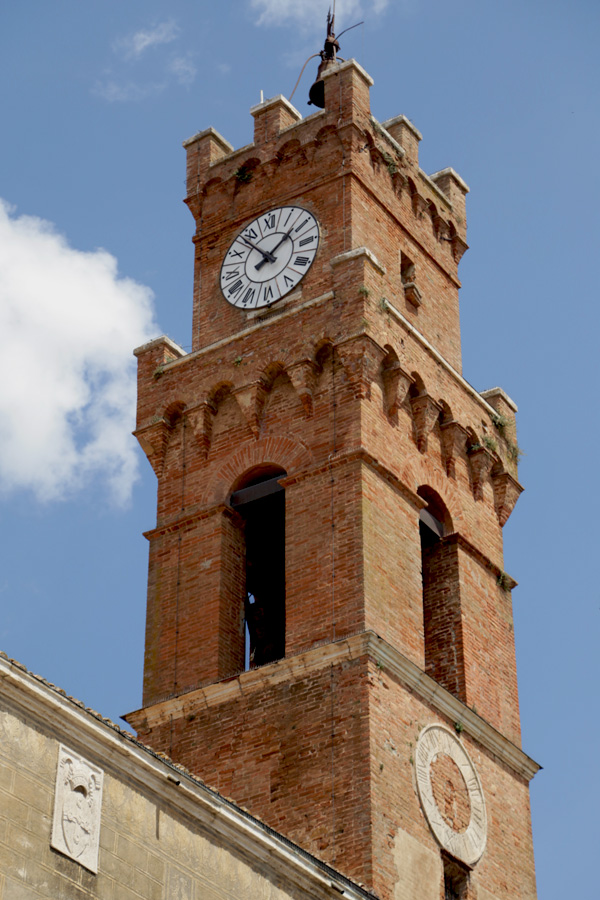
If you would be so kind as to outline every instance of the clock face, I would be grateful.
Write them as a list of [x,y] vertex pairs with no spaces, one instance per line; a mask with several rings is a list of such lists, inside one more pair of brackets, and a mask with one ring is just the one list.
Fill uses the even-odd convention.
[[304,208],[293,206],[284,206],[266,212],[247,224],[233,242],[226,253],[221,267],[220,284],[225,299],[234,306],[249,310],[270,306],[294,289],[308,271],[315,257],[319,242],[319,228],[316,218]]
[[452,732],[444,726],[434,724],[424,727],[418,739],[415,755],[415,768],[417,788],[423,810],[434,835],[441,846],[454,857],[472,866],[479,860],[485,848],[487,833],[487,820],[485,803],[481,783],[474,765],[462,744]]

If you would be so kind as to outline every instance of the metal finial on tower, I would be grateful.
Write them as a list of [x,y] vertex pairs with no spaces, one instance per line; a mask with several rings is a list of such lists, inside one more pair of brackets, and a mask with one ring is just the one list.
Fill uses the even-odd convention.
[[[317,77],[309,91],[309,105],[314,105],[320,108],[324,108],[324,85],[322,77],[326,69],[338,61],[337,54],[340,49],[339,41],[334,32],[335,22],[335,3],[334,1],[333,10],[329,9],[327,16],[327,30],[323,50],[309,57],[302,68],[300,75],[289,98],[291,100],[298,86],[308,62],[319,55],[321,60],[317,73]],[[362,21],[344,30],[341,35],[365,23]]]

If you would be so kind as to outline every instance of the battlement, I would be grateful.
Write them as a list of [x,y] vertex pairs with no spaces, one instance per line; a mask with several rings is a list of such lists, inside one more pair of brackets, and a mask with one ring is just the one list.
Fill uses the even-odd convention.
[[[182,142],[187,154],[187,202],[193,212],[198,203],[198,199],[215,179],[224,180],[236,179],[238,185],[250,182],[256,168],[270,159],[290,152],[290,141],[297,142],[307,152],[311,144],[320,143],[322,128],[331,128],[333,123],[342,127],[350,122],[361,129],[368,142],[371,155],[381,157],[395,179],[395,191],[408,190],[416,214],[429,213],[442,239],[449,232],[456,233],[462,239],[452,244],[457,263],[465,250],[464,238],[466,231],[465,196],[469,189],[463,179],[450,167],[428,176],[419,166],[418,146],[423,135],[405,115],[398,115],[380,123],[371,115],[369,92],[374,81],[355,60],[351,60],[332,66],[323,73],[325,92],[325,108],[305,117],[281,94],[265,100],[249,109],[254,121],[253,142],[236,149],[213,128],[208,128]],[[444,210],[445,220],[436,207],[441,204]]]

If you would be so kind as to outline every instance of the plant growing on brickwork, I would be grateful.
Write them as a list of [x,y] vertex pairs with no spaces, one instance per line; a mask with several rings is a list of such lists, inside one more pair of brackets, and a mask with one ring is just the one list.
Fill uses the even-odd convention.
[[368,331],[370,326],[369,322],[366,318],[362,318],[361,321],[361,326],[362,330],[367,331]]
[[518,463],[519,459],[523,455],[523,451],[516,442],[511,441],[507,439],[507,453],[510,460],[514,463]]
[[481,442],[474,442],[476,443],[469,444],[467,448],[467,454],[471,455],[480,450],[485,448]]
[[387,304],[388,302],[386,297],[381,297],[380,301],[379,302],[379,307],[382,312],[387,312],[388,310]]
[[370,293],[369,289],[363,284],[358,288],[358,292],[361,296],[368,297]]
[[379,670],[383,670],[384,666],[381,660],[377,659],[376,661],[376,665]]
[[247,183],[251,181],[252,177],[252,170],[243,165],[234,172],[234,174],[237,180],[242,183]]
[[497,578],[497,585],[504,591],[509,591],[511,588],[512,578],[504,572],[500,572]]
[[484,447],[492,452],[496,453],[498,449],[497,443],[493,437],[489,435],[484,435],[482,439],[482,443]]
[[457,734],[461,734],[463,732],[464,728],[464,727],[461,722],[458,721],[454,723],[454,727]]
[[156,379],[160,378],[163,375],[164,371],[164,365],[160,365],[154,370],[153,374],[153,378]]
[[493,424],[496,428],[502,437],[505,437],[505,430],[510,422],[507,417],[499,413],[492,416],[492,420]]
[[233,365],[237,367],[241,365],[243,361],[243,357],[241,356],[237,356],[233,361]]
[[382,155],[387,167],[389,174],[392,175],[396,174],[399,170],[399,168],[393,157],[387,152],[383,151]]

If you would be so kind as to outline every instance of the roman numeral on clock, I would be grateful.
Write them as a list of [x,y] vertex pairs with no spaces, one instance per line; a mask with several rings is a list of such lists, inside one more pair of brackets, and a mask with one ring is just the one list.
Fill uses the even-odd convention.
[[238,281],[234,283],[230,288],[229,286],[228,292],[230,296],[236,296],[243,288],[244,284],[242,280],[238,278]]

